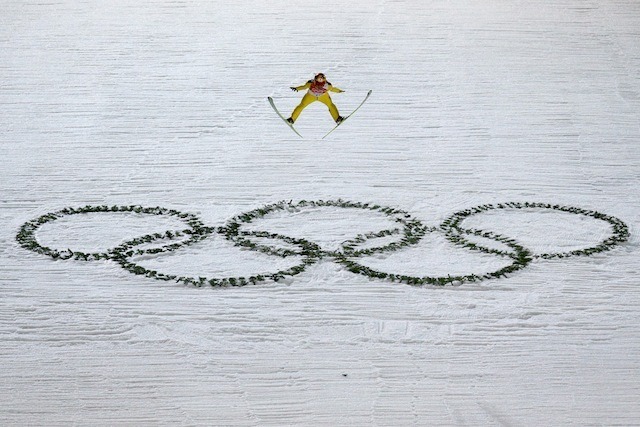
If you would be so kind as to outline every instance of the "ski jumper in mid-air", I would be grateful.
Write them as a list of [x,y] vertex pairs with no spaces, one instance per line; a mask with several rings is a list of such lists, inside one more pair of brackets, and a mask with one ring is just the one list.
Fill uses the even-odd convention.
[[300,114],[307,106],[316,101],[320,101],[327,106],[334,121],[339,125],[344,119],[339,113],[338,109],[331,99],[328,92],[341,93],[345,91],[335,87],[327,81],[325,75],[322,73],[318,73],[313,80],[309,80],[305,85],[290,88],[296,92],[301,90],[308,89],[307,93],[303,97],[300,103],[293,111],[290,117],[286,119],[291,125],[295,122]]

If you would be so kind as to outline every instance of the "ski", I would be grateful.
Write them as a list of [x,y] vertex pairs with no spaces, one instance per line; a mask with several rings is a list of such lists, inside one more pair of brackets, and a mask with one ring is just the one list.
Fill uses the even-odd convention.
[[324,139],[341,125],[359,109],[367,100],[370,96],[373,90],[369,90],[363,101],[359,104],[357,108],[355,109],[338,124],[322,137],[322,139]]
[[302,138],[303,138],[301,134],[294,128],[292,124],[287,121],[286,119],[279,111],[276,107],[274,102],[272,98],[271,97],[267,97],[269,103],[274,110],[278,115],[295,133]]

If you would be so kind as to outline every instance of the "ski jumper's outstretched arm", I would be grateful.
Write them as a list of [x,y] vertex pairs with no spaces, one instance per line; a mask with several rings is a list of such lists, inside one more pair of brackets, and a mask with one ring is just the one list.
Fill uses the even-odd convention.
[[337,93],[341,93],[345,91],[341,89],[335,87],[329,83],[328,91],[334,92]]
[[295,87],[291,87],[294,91],[298,91],[306,89],[309,89],[312,83],[312,80],[309,80],[306,84],[299,86]]

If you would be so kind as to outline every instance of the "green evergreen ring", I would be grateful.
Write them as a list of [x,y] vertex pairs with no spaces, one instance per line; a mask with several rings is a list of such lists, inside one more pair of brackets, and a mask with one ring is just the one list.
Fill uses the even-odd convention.
[[[414,218],[407,212],[399,209],[372,204],[339,200],[323,200],[311,201],[303,200],[295,204],[290,201],[282,201],[249,211],[236,216],[227,222],[220,230],[227,238],[237,244],[262,252],[280,256],[301,255],[310,255],[320,257],[358,256],[391,251],[417,243],[428,230],[420,221]],[[279,211],[295,211],[307,207],[330,207],[360,209],[383,213],[398,223],[400,227],[357,236],[342,243],[342,251],[331,251],[321,250],[318,245],[302,239],[297,239],[302,242],[302,250],[298,252],[264,245],[253,242],[241,229],[242,225],[250,223],[271,213]],[[377,247],[358,250],[357,246],[370,239],[398,234],[404,235],[399,241]],[[261,230],[260,234],[282,238],[286,237],[278,234],[271,234]]]
[[[352,272],[372,278],[387,280],[394,282],[399,282],[415,286],[430,285],[444,286],[450,284],[462,284],[468,282],[478,282],[483,280],[500,278],[505,276],[510,273],[523,269],[532,261],[529,251],[514,241],[503,236],[490,233],[486,233],[480,230],[464,230],[463,233],[472,234],[486,238],[495,240],[504,244],[512,249],[514,253],[498,253],[495,251],[486,251],[482,248],[474,247],[474,245],[467,246],[467,249],[476,250],[497,255],[505,256],[512,259],[512,263],[495,271],[479,275],[477,274],[435,277],[431,276],[415,276],[384,272],[367,267],[353,260],[357,256],[342,255],[335,257],[336,261]],[[425,229],[425,232],[440,232],[437,228]]]
[[460,234],[474,234],[477,230],[462,228],[461,223],[468,217],[492,210],[501,209],[544,209],[553,210],[585,216],[608,222],[612,228],[611,235],[596,245],[582,249],[564,252],[536,254],[531,254],[533,258],[551,259],[558,258],[565,258],[573,256],[587,256],[607,251],[620,244],[627,241],[630,235],[628,227],[623,221],[615,217],[598,212],[569,206],[553,205],[547,203],[529,202],[510,202],[506,203],[481,205],[476,207],[456,212],[447,218],[440,226],[452,243],[466,247],[473,246],[485,252],[505,255],[509,255],[501,251],[480,246],[464,238]]
[[[210,229],[204,226],[202,222],[194,215],[160,207],[144,207],[137,205],[114,206],[100,205],[89,205],[77,208],[69,207],[39,217],[22,225],[17,235],[16,239],[23,248],[61,260],[71,259],[87,261],[118,258],[120,254],[128,249],[126,243],[104,252],[89,252],[75,251],[71,249],[61,250],[53,249],[40,244],[35,235],[38,229],[43,225],[57,220],[67,216],[92,213],[116,213],[120,212],[175,217],[185,223],[188,228],[177,231],[169,231],[139,238],[145,240],[170,239],[185,235],[191,235],[192,237],[181,243],[181,246],[191,244],[192,240],[204,234],[210,233]],[[157,253],[163,249],[146,249],[143,253]]]
[[[192,277],[166,274],[143,267],[130,260],[131,256],[148,252],[131,250],[135,246],[152,241],[163,237],[146,236],[127,242],[121,246],[128,251],[125,252],[121,250],[116,251],[117,255],[113,259],[125,270],[131,273],[163,281],[173,281],[190,285],[199,286],[208,285],[216,287],[242,286],[264,282],[269,280],[277,282],[289,276],[293,276],[302,273],[306,267],[315,263],[319,258],[311,251],[305,255],[301,263],[289,268],[272,273],[257,274],[246,277],[242,276],[217,278],[197,277]],[[308,242],[301,239],[295,239],[284,236],[273,235],[267,236],[255,234],[259,237],[265,237],[279,239],[291,244],[305,246]],[[203,240],[212,233],[193,236],[188,245]],[[174,245],[166,246],[166,251],[172,251],[182,246],[186,246],[185,242]],[[162,249],[154,252],[164,252]],[[246,232],[247,236],[253,232]]]

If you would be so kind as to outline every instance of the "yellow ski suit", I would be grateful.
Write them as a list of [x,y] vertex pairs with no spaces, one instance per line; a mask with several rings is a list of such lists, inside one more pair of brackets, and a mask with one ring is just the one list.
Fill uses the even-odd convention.
[[[329,91],[337,93],[344,92],[340,89],[335,87],[328,82],[326,82],[327,91],[323,94],[317,95],[310,90],[305,94],[300,103],[293,111],[290,118],[295,122],[300,114],[307,106],[316,101],[320,101],[327,106],[334,121],[336,121],[340,115],[338,109],[332,101],[329,95]],[[295,87],[296,91],[307,89],[311,87],[313,80],[309,80],[307,83],[301,86]]]

